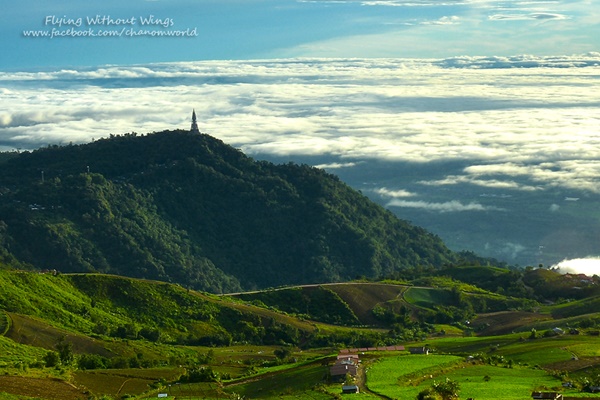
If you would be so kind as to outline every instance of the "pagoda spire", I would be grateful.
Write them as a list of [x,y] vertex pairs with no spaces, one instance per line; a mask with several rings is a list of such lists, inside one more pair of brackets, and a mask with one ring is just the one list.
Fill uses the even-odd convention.
[[192,115],[192,122],[190,132],[193,133],[200,133],[197,123],[196,114],[194,108]]

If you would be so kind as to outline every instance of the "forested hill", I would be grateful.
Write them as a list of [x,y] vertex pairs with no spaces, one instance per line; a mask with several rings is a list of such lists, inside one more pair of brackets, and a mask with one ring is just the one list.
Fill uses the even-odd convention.
[[359,276],[374,277],[388,276],[411,266],[439,266],[456,260],[456,256],[435,236],[398,218],[324,171],[305,165],[277,165],[251,159],[239,151],[208,135],[195,135],[185,131],[166,131],[145,135],[127,134],[80,145],[55,146],[18,154],[3,163],[0,169],[0,251],[4,260],[16,265],[69,272],[93,271],[175,282],[197,289],[213,292],[223,292],[285,285],[349,280]]

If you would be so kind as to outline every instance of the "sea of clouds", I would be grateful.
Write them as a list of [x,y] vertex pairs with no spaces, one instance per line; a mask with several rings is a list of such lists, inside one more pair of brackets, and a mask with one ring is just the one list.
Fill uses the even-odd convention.
[[177,128],[188,129],[191,110],[195,107],[202,130],[252,154],[270,154],[282,156],[328,154],[350,160],[377,159],[422,163],[440,160],[473,160],[461,173],[428,183],[435,185],[453,185],[466,182],[484,187],[509,187],[530,192],[558,186],[600,193],[600,53],[565,57],[461,57],[427,60],[403,59],[298,59],[251,61],[207,61],[0,73],[0,145],[3,150],[36,148],[44,145],[87,142],[94,138],[134,131],[142,133]]
[[[304,156],[330,160],[319,166],[338,171],[361,168],[363,162],[378,160],[416,166],[457,162],[465,166],[422,178],[415,177],[422,190],[396,186],[371,188],[391,209],[421,209],[445,215],[452,213],[497,213],[499,224],[510,211],[490,201],[420,196],[426,188],[479,187],[483,193],[504,190],[508,193],[541,193],[548,191],[586,193],[595,198],[600,192],[600,53],[557,57],[456,57],[444,59],[291,59],[248,61],[213,61],[126,65],[109,65],[85,68],[0,72],[0,150],[28,150],[52,144],[82,143],[110,135],[131,132],[144,133],[169,129],[189,129],[192,108],[196,110],[201,130],[252,155],[294,160]],[[556,213],[562,206],[558,203],[549,208]]]

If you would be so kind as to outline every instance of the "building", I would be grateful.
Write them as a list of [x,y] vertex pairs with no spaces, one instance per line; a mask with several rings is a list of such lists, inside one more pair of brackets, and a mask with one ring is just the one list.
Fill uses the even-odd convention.
[[561,400],[563,399],[563,395],[559,393],[553,392],[532,392],[531,397],[534,399],[546,399],[557,400]]
[[344,381],[347,375],[354,377],[358,376],[358,371],[360,360],[358,355],[354,354],[339,354],[334,364],[330,368],[330,376],[333,381]]
[[359,357],[357,354],[342,354],[337,356],[337,360],[336,363],[342,363],[345,361],[351,362],[355,364],[357,364],[360,362]]
[[429,354],[429,349],[425,347],[411,347],[410,346],[409,351],[411,354],[425,354],[425,355]]
[[342,393],[346,394],[353,393],[359,393],[359,387],[356,385],[343,385],[342,388]]
[[195,109],[194,108],[192,115],[192,122],[190,130],[191,133],[195,133],[199,134],[200,132],[198,127],[197,122],[195,111]]
[[348,374],[351,376],[356,377],[358,373],[358,365],[352,364],[347,364],[337,363],[330,367],[330,371],[331,379],[335,381],[344,381]]

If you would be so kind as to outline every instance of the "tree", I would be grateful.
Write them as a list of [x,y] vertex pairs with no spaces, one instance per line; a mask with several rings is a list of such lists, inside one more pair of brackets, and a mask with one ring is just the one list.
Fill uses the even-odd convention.
[[537,337],[537,332],[535,328],[532,328],[531,331],[529,338],[530,339],[536,339]]
[[282,348],[280,349],[276,349],[274,352],[274,354],[278,359],[283,361],[284,360],[288,358],[291,354],[291,350],[288,348]]
[[356,383],[356,379],[352,374],[348,373],[345,375],[345,379],[344,381],[345,385],[353,385]]
[[449,400],[458,399],[459,395],[460,387],[458,382],[447,378],[444,382],[436,383],[433,386],[435,391],[440,395],[443,400]]
[[214,382],[219,381],[220,377],[218,373],[214,371],[209,367],[202,367],[189,370],[180,378],[180,382],[186,383],[209,382]]
[[49,351],[44,355],[43,359],[46,367],[54,367],[58,365],[60,361],[60,358],[58,353],[54,351]]
[[416,398],[418,400],[457,400],[459,396],[460,387],[458,382],[446,378],[445,382],[434,383],[431,387],[424,390],[419,393]]
[[99,355],[93,354],[83,354],[78,357],[77,363],[78,367],[83,370],[92,369],[97,369],[106,368],[107,362],[106,358]]
[[63,365],[70,365],[74,358],[74,355],[72,349],[72,343],[65,340],[67,336],[62,336],[54,347],[57,349],[60,360]]

